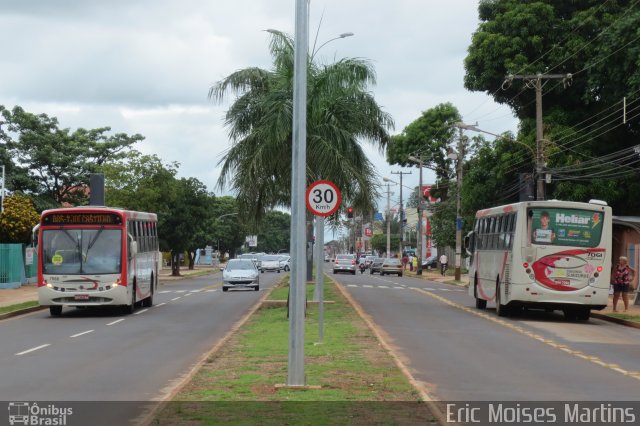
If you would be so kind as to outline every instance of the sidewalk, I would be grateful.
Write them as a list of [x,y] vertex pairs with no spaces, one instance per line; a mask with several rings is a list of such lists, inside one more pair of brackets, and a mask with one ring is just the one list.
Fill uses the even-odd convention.
[[[37,284],[25,284],[20,287],[13,289],[0,289],[0,307],[4,307],[17,304],[33,301],[37,301]],[[160,285],[168,281],[179,280],[188,277],[210,274],[219,271],[219,268],[210,266],[196,265],[194,270],[190,270],[185,267],[181,267],[180,270],[181,276],[177,277],[171,276],[171,268],[162,268],[160,272]]]

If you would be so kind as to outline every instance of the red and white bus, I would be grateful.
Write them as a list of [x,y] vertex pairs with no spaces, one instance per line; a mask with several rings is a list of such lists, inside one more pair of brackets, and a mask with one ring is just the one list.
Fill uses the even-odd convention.
[[102,306],[122,306],[127,313],[133,313],[137,303],[150,308],[157,287],[161,256],[159,250],[156,214],[123,210],[98,206],[64,208],[42,211],[38,239],[38,296],[40,305],[49,307],[52,316],[60,315],[64,306],[79,307]]
[[585,203],[551,200],[523,202],[477,211],[474,228],[465,239],[465,246],[470,257],[469,280],[469,295],[475,298],[477,308],[485,309],[488,301],[495,302],[497,314],[504,317],[524,307],[550,310],[562,310],[567,319],[589,320],[591,310],[600,310],[607,307],[612,259],[612,210],[603,201],[595,200]]

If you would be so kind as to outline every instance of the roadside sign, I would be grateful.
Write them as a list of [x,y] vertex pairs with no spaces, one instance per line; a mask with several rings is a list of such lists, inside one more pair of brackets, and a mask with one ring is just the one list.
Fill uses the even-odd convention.
[[339,189],[333,182],[326,180],[318,180],[310,185],[307,189],[306,194],[306,207],[313,215],[326,217],[336,212],[340,206],[341,196]]

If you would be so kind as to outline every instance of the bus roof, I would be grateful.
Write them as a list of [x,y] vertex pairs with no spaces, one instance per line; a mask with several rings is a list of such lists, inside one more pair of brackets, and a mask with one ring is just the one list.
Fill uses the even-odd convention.
[[600,211],[611,208],[606,203],[596,200],[592,200],[588,203],[571,201],[565,201],[554,199],[552,200],[528,201],[515,203],[479,210],[476,213],[475,217],[478,218],[495,215],[511,213],[523,208],[536,207],[542,207],[551,208],[555,207],[574,208]]
[[133,211],[120,208],[90,205],[88,206],[67,207],[44,210],[41,215],[41,218],[51,215],[56,214],[90,213],[114,213],[119,215],[124,218],[138,220],[144,220],[157,221],[157,214],[155,213]]

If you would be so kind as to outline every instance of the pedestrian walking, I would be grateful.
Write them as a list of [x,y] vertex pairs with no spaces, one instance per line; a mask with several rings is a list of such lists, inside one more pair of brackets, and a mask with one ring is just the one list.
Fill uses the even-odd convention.
[[408,257],[406,253],[405,253],[402,258],[403,271],[404,270],[406,270],[407,265],[408,261]]
[[444,253],[440,256],[439,260],[441,267],[441,275],[444,276],[445,276],[448,264],[448,257]]
[[617,308],[618,300],[622,297],[624,308],[624,312],[627,312],[629,303],[629,299],[628,294],[631,288],[631,283],[636,274],[636,270],[628,265],[628,258],[620,255],[618,264],[614,268],[612,275],[613,279],[614,294],[613,299],[613,311],[617,313]]

